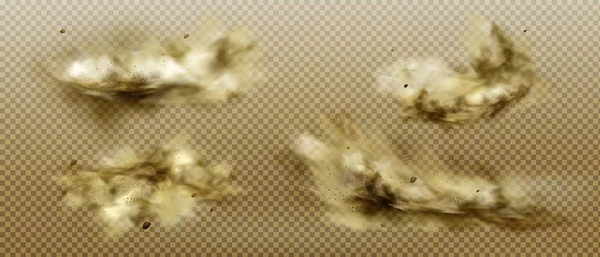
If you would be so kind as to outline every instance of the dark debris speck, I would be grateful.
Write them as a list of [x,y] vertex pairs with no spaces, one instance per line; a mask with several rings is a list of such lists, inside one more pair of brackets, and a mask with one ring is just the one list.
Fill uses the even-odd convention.
[[475,191],[477,192],[481,191],[479,190]]
[[408,86],[408,84],[406,84],[405,83],[404,88],[407,88]]
[[197,193],[194,193],[190,196],[192,197],[196,197],[197,195]]
[[65,33],[65,29],[61,29],[60,32],[61,33]]
[[213,212],[214,210],[214,208],[212,208],[211,207],[210,212]]
[[185,34],[184,37],[184,38],[188,38],[189,36],[189,34]]
[[410,179],[410,183],[412,183],[416,182],[417,178],[418,177],[411,177]]
[[526,29],[522,32],[527,32],[527,29]]
[[150,227],[151,223],[149,222],[144,222],[142,226],[143,229],[148,229]]
[[71,166],[73,166],[77,164],[77,160],[71,160],[69,164]]

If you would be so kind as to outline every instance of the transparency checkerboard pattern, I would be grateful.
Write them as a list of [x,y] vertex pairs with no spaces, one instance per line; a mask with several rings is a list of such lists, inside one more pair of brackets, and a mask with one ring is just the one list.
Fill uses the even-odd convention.
[[[301,256],[396,256],[401,255],[430,256],[591,256],[598,252],[599,148],[599,22],[600,4],[580,1],[506,1],[503,5],[472,1],[329,1],[323,4],[316,1],[88,1],[11,1],[0,3],[1,34],[0,77],[0,256],[226,256],[243,255],[266,256],[290,255]],[[389,227],[360,233],[334,224],[325,216],[326,208],[308,189],[312,185],[307,170],[289,150],[297,134],[317,127],[320,113],[348,112],[360,125],[375,129],[423,166],[448,166],[457,174],[491,176],[522,176],[534,181],[541,205],[570,219],[568,223],[533,231],[516,231],[493,229],[446,230],[430,232],[413,228]],[[44,73],[44,65],[54,65],[52,60],[73,47],[110,45],[118,40],[136,40],[148,34],[162,38],[178,37],[190,32],[207,16],[217,17],[225,28],[247,27],[260,41],[265,57],[263,66],[267,81],[240,100],[211,107],[189,105],[160,108],[137,108],[81,98],[56,86]],[[64,210],[60,204],[60,191],[50,178],[67,170],[71,158],[85,165],[95,165],[101,155],[128,144],[143,150],[181,133],[191,134],[193,146],[204,151],[210,162],[228,161],[235,167],[236,182],[248,193],[198,207],[198,217],[170,229],[155,223],[149,230],[135,229],[113,243],[102,240],[103,228],[87,212]],[[549,93],[529,108],[489,120],[449,130],[432,123],[402,122],[393,99],[375,92],[373,72],[401,58],[439,56],[456,65],[466,61],[461,35],[468,30],[467,15],[471,12],[497,22],[515,38],[528,43]]]

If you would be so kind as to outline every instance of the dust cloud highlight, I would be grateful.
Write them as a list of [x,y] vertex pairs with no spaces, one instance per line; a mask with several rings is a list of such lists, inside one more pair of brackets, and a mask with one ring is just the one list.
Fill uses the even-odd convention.
[[363,229],[390,223],[427,228],[459,227],[476,225],[483,226],[530,227],[540,224],[534,218],[539,211],[532,200],[525,195],[516,181],[495,182],[478,177],[469,177],[446,173],[442,171],[424,171],[400,160],[389,147],[382,145],[374,145],[378,140],[365,136],[347,119],[338,117],[333,119],[325,131],[330,132],[319,136],[308,133],[302,135],[298,138],[294,147],[295,152],[303,158],[310,170],[315,183],[314,191],[328,206],[333,220],[347,226],[358,229]]
[[444,61],[437,58],[425,58],[421,59],[413,58],[399,61],[377,72],[377,88],[382,92],[393,95],[396,101],[400,103],[402,115],[406,118],[421,118],[452,123],[462,123],[492,116],[511,104],[515,103],[526,96],[537,80],[536,68],[532,59],[523,46],[513,41],[497,24],[472,16],[471,21],[473,27],[470,35],[466,40],[466,45],[470,58],[470,70],[459,71],[450,67]]
[[168,226],[177,224],[182,218],[195,216],[195,208],[199,200],[217,200],[226,195],[240,191],[231,184],[231,166],[227,164],[210,165],[186,144],[184,138],[177,138],[169,143],[149,150],[145,152],[137,152],[129,148],[125,148],[111,156],[105,158],[101,167],[80,169],[76,173],[62,176],[57,179],[63,190],[63,201],[67,206],[75,208],[87,208],[96,214],[98,218],[106,224],[110,236],[118,236],[135,226],[147,228],[155,222]]
[[156,104],[163,104],[189,102],[212,103],[225,102],[234,97],[240,96],[255,86],[262,80],[262,76],[256,64],[260,57],[257,42],[248,31],[240,29],[229,32],[224,32],[213,25],[193,35],[186,34],[168,42],[162,42],[152,39],[130,48],[111,53],[89,53],[79,52],[77,56],[70,59],[55,72],[51,72],[51,76],[61,82],[62,85],[69,86],[84,94],[108,100],[130,100],[143,103]]

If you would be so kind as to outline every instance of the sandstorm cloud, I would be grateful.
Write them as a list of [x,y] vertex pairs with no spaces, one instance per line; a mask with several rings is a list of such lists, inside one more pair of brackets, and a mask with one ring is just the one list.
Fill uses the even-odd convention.
[[379,90],[391,94],[400,103],[403,116],[407,118],[423,118],[454,123],[466,122],[482,118],[490,117],[508,105],[516,102],[527,95],[536,80],[536,69],[533,61],[524,48],[509,38],[507,34],[496,24],[476,17],[472,17],[472,32],[466,40],[466,45],[470,58],[470,71],[459,71],[450,67],[442,60],[435,58],[411,59],[401,60],[388,67],[381,70],[376,74]]
[[147,228],[151,224],[155,222],[168,226],[177,224],[183,217],[193,217],[196,204],[198,200],[214,200],[237,191],[231,184],[231,168],[228,164],[209,165],[205,160],[189,147],[185,143],[183,138],[177,138],[171,142],[144,152],[137,152],[129,148],[125,148],[111,156],[105,158],[103,165],[96,168],[89,168],[77,170],[74,174],[62,176],[59,181],[63,191],[63,201],[68,207],[89,209],[95,213],[99,219],[107,225],[109,235],[117,236],[136,226]]
[[421,170],[402,161],[388,148],[382,145],[376,146],[372,144],[373,140],[365,136],[346,119],[338,117],[331,122],[326,134],[319,136],[307,133],[300,136],[296,142],[294,150],[305,161],[311,172],[315,183],[314,191],[328,206],[332,220],[353,228],[362,229],[372,226],[393,222],[402,226],[414,226],[428,228],[435,228],[478,225],[485,226],[529,227],[536,224],[534,217],[539,210],[516,184],[496,182],[477,177],[465,177],[440,171],[433,172]]
[[191,102],[213,103],[226,101],[233,97],[241,95],[257,84],[261,76],[256,68],[257,42],[246,30],[238,30],[227,32],[214,28],[209,28],[191,35],[186,34],[168,42],[159,42],[155,40],[148,40],[133,47],[116,52],[98,53],[80,53],[57,71],[52,73],[52,77],[78,90],[82,93],[109,100],[132,100],[146,103],[157,104]]

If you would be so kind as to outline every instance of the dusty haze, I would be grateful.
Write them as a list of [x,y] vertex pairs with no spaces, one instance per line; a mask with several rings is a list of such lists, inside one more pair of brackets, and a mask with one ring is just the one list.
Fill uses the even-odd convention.
[[[598,159],[600,118],[598,81],[600,5],[588,1],[548,3],[522,1],[510,3],[470,1],[445,2],[401,1],[342,1],[326,4],[309,1],[176,1],[95,1],[76,3],[45,1],[43,5],[13,0],[0,2],[0,42],[0,74],[0,222],[0,251],[9,256],[45,255],[152,256],[178,255],[189,256],[265,256],[306,255],[323,256],[420,256],[528,256],[574,255],[591,256],[597,252],[600,170]],[[320,113],[347,111],[359,126],[379,129],[378,135],[405,160],[405,155],[424,172],[445,166],[456,176],[479,177],[489,181],[494,176],[536,181],[524,188],[537,192],[532,198],[541,206],[570,217],[570,224],[527,231],[477,226],[460,231],[445,229],[432,232],[390,224],[360,233],[331,221],[326,204],[306,187],[313,185],[308,168],[289,148],[301,133],[318,128]],[[78,94],[57,88],[36,63],[55,58],[65,51],[117,34],[123,40],[134,41],[149,33],[161,43],[191,34],[186,40],[194,38],[198,22],[208,15],[218,18],[226,31],[246,27],[264,50],[266,83],[242,97],[209,109],[191,105],[154,109],[133,107],[100,100],[87,101]],[[249,195],[225,197],[217,203],[196,205],[196,218],[183,220],[171,228],[154,223],[146,230],[136,226],[117,242],[100,242],[103,222],[92,222],[92,213],[62,210],[61,188],[50,178],[70,168],[69,161],[77,160],[75,167],[94,167],[102,162],[102,158],[125,146],[144,151],[182,133],[191,134],[189,145],[211,163],[230,163],[235,182],[247,191]],[[509,111],[497,117],[446,131],[437,123],[404,122],[394,97],[377,92],[376,71],[406,58],[438,57],[453,67],[469,65],[462,36],[473,29],[466,15],[471,11],[499,25],[514,39],[527,42],[539,76],[554,90],[530,109]]]

